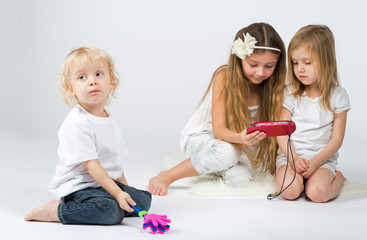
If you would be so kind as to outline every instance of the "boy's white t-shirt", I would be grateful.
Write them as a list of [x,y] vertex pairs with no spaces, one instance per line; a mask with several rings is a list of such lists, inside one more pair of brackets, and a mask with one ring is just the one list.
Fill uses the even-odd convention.
[[69,194],[79,190],[91,187],[94,188],[99,187],[99,185],[83,166],[83,162],[89,160],[98,159],[111,178],[115,180],[122,176],[123,164],[123,158],[129,153],[120,130],[116,122],[111,116],[107,117],[97,117],[91,114],[79,105],[73,108],[64,121],[58,133],[59,141],[58,153],[59,159],[56,168],[56,173],[51,182],[50,189],[60,200]]

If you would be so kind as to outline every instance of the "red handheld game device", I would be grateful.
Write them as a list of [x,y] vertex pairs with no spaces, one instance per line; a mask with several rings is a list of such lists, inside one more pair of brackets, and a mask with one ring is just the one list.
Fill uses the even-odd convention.
[[247,134],[249,134],[258,130],[258,131],[266,133],[266,136],[274,136],[289,135],[293,133],[296,129],[296,124],[292,121],[287,121],[283,120],[285,121],[277,121],[261,122],[257,122],[249,125],[247,129]]

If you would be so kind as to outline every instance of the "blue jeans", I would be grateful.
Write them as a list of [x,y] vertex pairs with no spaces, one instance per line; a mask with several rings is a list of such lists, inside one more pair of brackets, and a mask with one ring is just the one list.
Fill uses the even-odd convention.
[[[64,202],[60,203],[58,207],[58,217],[61,224],[86,224],[111,225],[120,224],[125,217],[135,217],[139,215],[135,212],[128,212],[120,208],[117,200],[104,189],[101,187],[96,188],[89,188],[77,191],[68,195],[64,198]],[[127,192],[136,203],[136,206],[144,210],[148,211],[151,205],[151,195],[149,192],[141,190],[116,182],[116,183],[123,191]]]

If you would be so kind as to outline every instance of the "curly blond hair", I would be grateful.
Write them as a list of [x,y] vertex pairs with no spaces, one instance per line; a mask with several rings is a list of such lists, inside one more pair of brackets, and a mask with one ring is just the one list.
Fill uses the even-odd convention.
[[93,47],[84,46],[77,49],[71,51],[66,57],[63,63],[62,68],[62,72],[59,81],[60,88],[61,90],[61,94],[67,106],[72,107],[76,105],[78,100],[73,96],[69,93],[72,91],[71,76],[71,71],[76,63],[80,63],[80,62],[84,63],[88,61],[97,62],[105,61],[108,64],[110,77],[113,85],[113,89],[111,91],[111,95],[115,98],[115,91],[119,84],[119,77],[117,72],[115,66],[114,62],[110,55],[105,51],[101,49]]

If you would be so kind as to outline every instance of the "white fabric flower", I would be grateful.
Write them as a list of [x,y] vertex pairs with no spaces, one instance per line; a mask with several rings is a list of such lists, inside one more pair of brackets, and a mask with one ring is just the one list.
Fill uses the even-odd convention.
[[234,54],[241,59],[245,59],[246,56],[250,56],[253,52],[255,47],[255,45],[257,42],[255,38],[253,37],[248,33],[245,34],[247,35],[243,34],[244,38],[244,42],[240,37],[236,40],[235,40],[232,46],[232,50],[231,53]]

